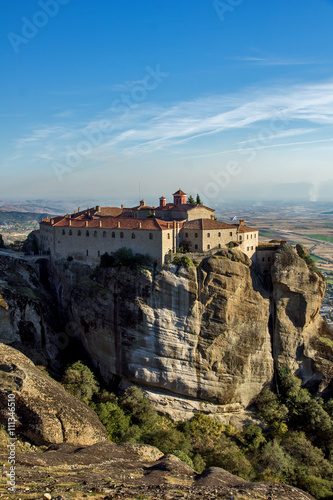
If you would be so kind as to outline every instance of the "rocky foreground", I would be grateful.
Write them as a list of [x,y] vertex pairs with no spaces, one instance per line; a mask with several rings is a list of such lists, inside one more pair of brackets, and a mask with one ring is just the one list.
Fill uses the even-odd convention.
[[[0,498],[29,500],[42,498],[64,500],[88,498],[103,499],[134,499],[138,500],[159,499],[167,500],[180,499],[195,500],[199,499],[260,500],[309,500],[314,498],[297,488],[275,483],[252,483],[235,476],[220,468],[212,467],[199,474],[172,455],[162,455],[157,448],[144,445],[130,444],[119,445],[109,442],[104,442],[88,446],[65,444],[52,445],[42,453],[34,453],[18,454],[16,468],[17,488],[15,494],[0,493]],[[0,452],[0,459],[4,464],[5,454]],[[3,470],[7,469],[5,463]]]

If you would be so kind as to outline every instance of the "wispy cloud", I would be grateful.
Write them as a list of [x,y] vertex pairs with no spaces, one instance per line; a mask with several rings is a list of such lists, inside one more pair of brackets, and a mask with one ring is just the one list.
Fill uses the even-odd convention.
[[314,65],[327,64],[327,61],[324,61],[317,58],[316,59],[306,58],[288,58],[276,56],[268,56],[264,57],[254,56],[236,56],[227,59],[235,61],[246,62],[266,66],[291,66],[310,65]]
[[[239,139],[235,141],[235,150],[241,144],[251,143],[258,131],[270,129],[270,143],[267,147],[288,147],[291,143],[270,144],[283,138],[301,136],[307,136],[310,140],[293,144],[318,143],[316,134],[328,134],[333,131],[333,80],[329,82],[245,90],[241,93],[222,96],[218,95],[175,103],[170,106],[157,106],[148,102],[135,105],[126,109],[126,113],[121,113],[111,108],[83,123],[72,124],[64,123],[60,126],[51,125],[37,128],[31,134],[16,141],[16,147],[21,151],[25,148],[32,148],[37,156],[46,155],[45,159],[62,159],[68,152],[68,148],[75,149],[88,135],[97,131],[102,121],[107,119],[111,125],[107,131],[103,131],[103,140],[93,147],[91,155],[95,160],[104,159],[121,154],[132,156],[142,153],[149,154],[159,150],[180,148],[182,156],[186,150],[181,149],[182,145],[191,144],[193,148],[201,144],[204,137],[238,130]],[[206,155],[223,153],[218,145],[222,141],[216,141],[215,146],[206,151]],[[328,140],[322,135],[319,140]],[[275,130],[271,123],[278,125]]]

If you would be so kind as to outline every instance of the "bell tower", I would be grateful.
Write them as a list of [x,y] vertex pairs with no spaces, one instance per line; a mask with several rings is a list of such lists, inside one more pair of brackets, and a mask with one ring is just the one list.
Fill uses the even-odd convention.
[[186,204],[187,199],[187,195],[180,189],[178,191],[173,194],[174,200],[174,204],[175,206],[183,204]]

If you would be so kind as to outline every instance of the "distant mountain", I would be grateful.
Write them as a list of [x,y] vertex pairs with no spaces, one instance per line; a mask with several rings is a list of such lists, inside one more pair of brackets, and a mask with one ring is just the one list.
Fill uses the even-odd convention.
[[41,219],[54,214],[52,213],[40,213],[28,212],[8,211],[4,211],[0,210],[0,226],[6,223],[9,224],[26,223],[37,222],[41,221]]
[[323,212],[323,215],[333,215],[333,211],[329,211],[331,212]]

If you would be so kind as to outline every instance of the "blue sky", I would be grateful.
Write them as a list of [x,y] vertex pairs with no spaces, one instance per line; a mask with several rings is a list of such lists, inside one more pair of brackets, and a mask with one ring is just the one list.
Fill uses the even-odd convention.
[[190,193],[200,192],[205,202],[213,206],[236,199],[279,199],[291,195],[307,200],[330,200],[333,186],[332,160],[333,146],[333,0],[45,0],[2,0],[1,5],[0,29],[1,59],[1,172],[0,199],[24,199],[105,200],[112,204],[137,202],[139,181],[142,196],[156,205],[158,196],[168,196],[180,187]]

